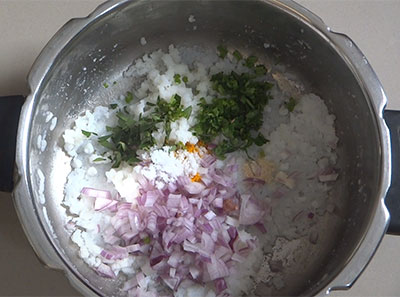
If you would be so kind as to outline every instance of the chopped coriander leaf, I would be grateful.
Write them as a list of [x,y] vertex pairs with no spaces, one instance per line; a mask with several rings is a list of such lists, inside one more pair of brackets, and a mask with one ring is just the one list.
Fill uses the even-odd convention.
[[295,107],[297,103],[295,99],[292,97],[290,97],[288,102],[285,102],[284,104],[288,110],[289,112],[293,112]]
[[87,136],[85,137],[90,137],[92,134],[97,136],[97,133],[93,132],[85,131],[86,130],[81,130],[83,135]]
[[228,51],[226,47],[221,45],[220,44],[217,48],[218,52],[218,56],[223,59],[227,56]]
[[187,118],[185,119],[189,119],[190,116],[192,111],[192,106],[190,106],[188,107],[182,111],[182,117]]
[[192,110],[191,106],[185,109],[181,104],[181,97],[176,93],[171,99],[169,103],[163,99],[158,98],[157,103],[154,109],[153,115],[159,122],[164,122],[164,126],[166,133],[167,139],[171,131],[170,123],[175,121],[182,117],[189,118]]
[[98,140],[99,144],[108,149],[113,150],[114,150],[114,145],[108,141],[106,140]]
[[99,157],[93,160],[93,162],[107,161],[106,160],[106,159]]
[[86,130],[81,130],[83,135],[87,136],[85,137],[90,137],[91,136],[91,132],[85,131]]
[[127,150],[127,147],[126,143],[125,143],[121,141],[119,143],[118,141],[117,148],[124,152]]
[[267,70],[265,66],[263,65],[257,65],[254,70],[255,70],[255,74],[258,76],[262,76],[266,74],[267,72]]
[[185,148],[185,144],[183,142],[179,141],[179,142],[171,146],[170,151],[176,151],[180,149],[184,149]]
[[255,64],[258,60],[258,58],[254,56],[249,56],[245,61],[244,65],[249,68],[253,68]]
[[127,104],[131,103],[133,99],[133,95],[132,93],[128,91],[125,97],[125,101]]
[[213,88],[219,95],[208,104],[202,97],[199,104],[200,109],[196,119],[197,121],[191,130],[201,140],[206,143],[210,143],[218,137],[223,137],[223,140],[219,142],[213,151],[218,158],[224,159],[226,154],[238,150],[245,150],[253,144],[262,145],[267,141],[260,132],[255,138],[251,135],[260,129],[263,123],[263,111],[270,98],[268,91],[272,88],[272,84],[255,80],[255,76],[248,73],[239,74],[233,71],[230,74],[218,73],[211,77],[211,81]]
[[114,164],[113,163],[112,168],[118,168],[120,165],[122,161],[122,156],[120,152],[118,151],[114,153],[114,160],[113,158]]
[[102,136],[98,138],[98,141],[105,141],[109,139],[112,135],[104,135],[106,136]]
[[151,240],[150,237],[146,237],[143,239],[143,243],[146,244],[150,244]]
[[120,111],[116,113],[116,115],[118,118],[120,123],[127,123],[132,120],[133,120],[131,116],[125,112],[127,111],[125,109],[124,112]]
[[188,77],[186,76],[185,75],[182,79],[184,83],[188,83]]
[[242,60],[242,58],[243,58],[241,53],[237,50],[236,49],[233,53],[233,55],[237,60],[238,61]]
[[134,165],[140,161],[137,156],[137,150],[147,150],[156,143],[152,135],[154,131],[158,130],[158,124],[162,123],[167,136],[171,133],[171,123],[183,117],[188,119],[193,111],[191,106],[184,108],[181,102],[181,98],[178,94],[174,94],[168,103],[165,99],[158,98],[156,104],[152,103],[147,103],[150,109],[150,114],[146,116],[140,114],[138,119],[129,113],[129,109],[125,108],[115,113],[119,123],[114,127],[107,126],[106,129],[110,134],[98,138],[99,144],[114,152],[113,153],[112,161],[114,162],[112,168],[118,168],[122,162],[126,162],[131,165]]
[[114,110],[115,109],[118,107],[118,104],[110,104],[110,106],[109,104],[110,108]]
[[128,107],[129,106],[125,106],[123,107],[123,111],[124,111],[129,114]]
[[254,144],[258,145],[256,146],[261,146],[268,142],[268,141],[260,132],[257,137],[253,139]]
[[103,83],[103,87],[106,88],[110,87],[109,86],[108,83],[104,82],[106,83]]
[[175,73],[174,78],[175,83],[180,84],[181,82],[181,78],[180,74],[176,74]]

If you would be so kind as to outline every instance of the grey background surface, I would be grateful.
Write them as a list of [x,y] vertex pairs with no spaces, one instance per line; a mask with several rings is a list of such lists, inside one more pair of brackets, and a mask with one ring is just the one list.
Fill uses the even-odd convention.
[[[27,94],[26,76],[35,58],[46,43],[57,30],[71,18],[85,16],[103,1],[95,0],[0,0],[0,95]],[[385,88],[389,100],[388,107],[392,109],[400,109],[400,85],[399,81],[400,63],[399,49],[400,45],[400,0],[298,0],[298,2],[317,14],[335,31],[344,32],[352,38],[365,54],[377,73]],[[23,232],[15,212],[10,194],[0,192],[0,296],[76,296],[80,295],[69,285],[62,273],[48,270],[38,261]],[[400,296],[400,237],[386,235],[374,258],[351,290],[344,292],[334,292],[331,296]]]

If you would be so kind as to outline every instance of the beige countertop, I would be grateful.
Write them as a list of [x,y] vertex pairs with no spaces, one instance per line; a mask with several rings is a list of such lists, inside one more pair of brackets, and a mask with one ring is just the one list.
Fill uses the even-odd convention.
[[[0,0],[0,95],[27,94],[26,76],[35,58],[48,40],[69,19],[86,15],[102,2],[98,0]],[[374,68],[384,86],[389,100],[388,107],[392,109],[400,109],[400,86],[399,81],[400,59],[399,51],[400,45],[400,0],[297,0],[318,15],[335,31],[344,32],[351,37],[364,53]],[[70,285],[61,273],[45,269],[36,258],[21,228],[13,207],[10,195],[5,193],[0,194],[0,296],[74,296],[79,295]],[[331,296],[400,296],[400,237],[386,235],[376,254],[367,268],[350,291],[336,292]]]

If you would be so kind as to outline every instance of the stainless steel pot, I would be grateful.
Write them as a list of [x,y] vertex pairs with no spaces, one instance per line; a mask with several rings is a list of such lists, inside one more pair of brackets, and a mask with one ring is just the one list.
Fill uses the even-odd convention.
[[[333,193],[346,204],[338,213],[342,220],[341,227],[332,233],[332,238],[325,243],[319,256],[312,260],[312,267],[298,275],[282,294],[287,295],[327,295],[332,290],[349,288],[369,262],[388,227],[389,215],[385,203],[385,196],[390,184],[391,172],[391,153],[389,132],[383,119],[386,98],[380,83],[365,57],[353,42],[345,35],[333,32],[314,14],[292,1],[261,0],[247,1],[179,1],[121,0],[105,2],[86,18],[70,20],[47,44],[33,66],[28,79],[31,92],[24,103],[20,117],[17,140],[14,198],[16,209],[29,239],[38,256],[51,268],[63,270],[73,285],[85,295],[118,295],[115,284],[98,276],[77,257],[77,252],[64,228],[60,214],[65,180],[64,163],[55,149],[65,128],[84,110],[106,102],[103,98],[117,96],[129,88],[131,82],[123,73],[134,59],[147,52],[173,44],[178,45],[206,44],[214,47],[222,42],[243,51],[263,57],[271,55],[302,77],[307,89],[323,97],[331,112],[337,116],[336,127],[340,141],[338,149],[341,177]],[[49,110],[58,118],[55,130],[50,130],[45,118]],[[118,87],[106,89],[101,85],[108,81],[118,81]],[[47,179],[43,185],[37,171],[39,167]],[[390,117],[396,127],[398,115],[391,112]],[[5,117],[13,123],[9,110],[4,107]],[[17,98],[9,98],[1,103],[10,103],[18,103]],[[187,22],[190,15],[196,16],[196,24]],[[142,47],[138,41],[144,36],[148,44]],[[11,186],[9,180],[3,179],[4,189]],[[41,187],[44,187],[45,202],[42,202]],[[393,225],[394,232],[399,230],[398,225]],[[45,149],[41,148],[44,138],[46,142]],[[266,50],[264,43],[273,45]],[[12,152],[12,145],[6,148]]]

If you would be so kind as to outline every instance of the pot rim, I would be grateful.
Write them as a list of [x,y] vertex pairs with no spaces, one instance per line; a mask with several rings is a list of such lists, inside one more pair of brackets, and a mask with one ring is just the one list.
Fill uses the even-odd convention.
[[[318,296],[327,296],[331,290],[349,289],[367,265],[378,247],[386,231],[389,221],[389,213],[385,205],[384,200],[391,181],[391,156],[389,131],[383,119],[383,111],[387,103],[387,99],[380,81],[365,57],[359,49],[349,37],[343,34],[334,32],[315,14],[291,0],[257,0],[275,7],[296,18],[312,29],[330,44],[335,51],[345,62],[357,80],[372,108],[380,137],[380,158],[381,162],[380,175],[380,187],[377,195],[379,199],[367,231],[345,266],[329,283],[315,293]],[[34,113],[40,89],[44,78],[63,48],[85,28],[102,16],[132,0],[111,0],[100,5],[90,14],[86,17],[73,19],[66,23],[52,38],[44,48],[34,63],[28,77],[28,82],[30,89],[30,94],[27,98],[21,112],[17,138],[15,188],[13,194],[14,204],[25,232],[38,257],[46,265],[54,269],[62,270],[75,288],[86,295],[101,294],[98,290],[83,280],[74,266],[65,259],[55,244],[53,238],[46,232],[45,223],[37,216],[37,207],[33,199],[26,199],[26,197],[33,197],[32,184],[30,179],[28,150],[31,127],[31,120]],[[133,0],[139,2],[144,0]]]

